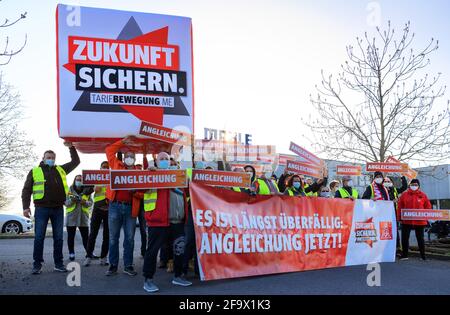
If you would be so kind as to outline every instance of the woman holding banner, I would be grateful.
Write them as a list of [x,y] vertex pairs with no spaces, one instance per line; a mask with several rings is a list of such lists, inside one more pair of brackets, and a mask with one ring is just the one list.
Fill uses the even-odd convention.
[[404,260],[408,259],[409,241],[410,231],[414,228],[420,253],[422,260],[426,260],[425,253],[424,232],[424,228],[429,223],[425,220],[401,220],[401,209],[432,209],[432,206],[426,194],[420,190],[420,183],[418,179],[411,180],[409,189],[401,195],[398,204],[397,221],[401,221],[401,226],[402,254],[399,260]]

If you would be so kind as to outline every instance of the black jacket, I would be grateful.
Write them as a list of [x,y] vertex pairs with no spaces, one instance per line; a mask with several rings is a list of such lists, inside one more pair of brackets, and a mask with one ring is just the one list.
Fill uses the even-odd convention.
[[[405,176],[403,176],[401,177],[402,185],[400,188],[396,188],[397,190],[398,195],[399,195],[408,189],[408,184],[407,180]],[[395,200],[394,191],[394,187],[392,187],[388,189],[389,194],[390,198],[390,200]]]
[[[45,189],[44,198],[34,201],[35,207],[46,207],[53,208],[62,207],[66,201],[66,196],[61,178],[55,167],[50,167],[42,161],[39,165],[43,170],[45,180]],[[31,169],[27,176],[22,192],[22,202],[24,210],[30,208],[31,199],[33,188],[33,180],[32,171]],[[68,175],[71,172],[81,163],[75,147],[70,147],[71,161],[61,166]]]
[[[372,198],[372,194],[371,185],[368,185],[364,193],[363,194],[362,199],[370,199]],[[386,195],[386,191],[384,188],[383,184],[376,184],[375,182],[375,185],[377,185],[383,197],[383,200],[391,200],[387,194]]]

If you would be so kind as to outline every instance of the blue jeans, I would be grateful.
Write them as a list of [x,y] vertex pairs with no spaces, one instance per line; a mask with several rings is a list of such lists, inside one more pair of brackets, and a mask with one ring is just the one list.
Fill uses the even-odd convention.
[[136,224],[136,219],[131,216],[132,209],[131,205],[127,205],[115,202],[110,202],[109,207],[108,221],[109,225],[109,264],[117,267],[119,262],[119,245],[120,231],[122,227],[124,231],[123,250],[123,258],[125,267],[129,267],[133,265],[134,239]]
[[63,207],[54,208],[36,207],[35,212],[35,233],[33,255],[34,267],[40,267],[44,261],[43,256],[44,243],[48,221],[50,220],[52,225],[53,241],[53,257],[55,266],[59,266],[63,265],[63,237],[64,215]]

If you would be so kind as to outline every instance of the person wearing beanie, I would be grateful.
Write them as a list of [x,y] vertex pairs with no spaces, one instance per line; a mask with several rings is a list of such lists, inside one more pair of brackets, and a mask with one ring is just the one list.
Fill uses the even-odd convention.
[[368,186],[363,194],[362,199],[370,199],[375,201],[380,200],[390,200],[389,193],[385,186],[383,184],[384,178],[383,173],[382,173],[378,171],[374,173],[374,178],[371,184]]
[[432,206],[426,194],[420,190],[420,181],[417,179],[412,179],[408,190],[401,195],[398,203],[397,220],[401,222],[401,231],[402,253],[400,259],[403,260],[408,259],[409,241],[410,231],[414,228],[420,253],[422,259],[426,261],[425,252],[424,233],[424,229],[428,222],[425,220],[401,220],[401,209],[432,209]]

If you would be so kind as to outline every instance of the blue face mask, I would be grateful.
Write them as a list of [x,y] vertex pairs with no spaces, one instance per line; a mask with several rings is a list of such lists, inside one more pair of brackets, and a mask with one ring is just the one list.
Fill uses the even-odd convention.
[[46,159],[44,162],[45,164],[51,167],[53,167],[55,164],[55,160],[51,159]]
[[176,170],[179,168],[177,166],[173,165],[169,166],[169,169],[172,170]]
[[195,163],[196,169],[204,169],[205,167],[205,165],[203,161],[198,161]]
[[158,168],[161,169],[168,169],[170,165],[169,164],[170,161],[168,160],[160,160],[158,164]]
[[81,187],[82,186],[82,182],[80,181],[75,181],[75,186],[77,187]]
[[293,187],[296,189],[300,189],[301,183],[299,182],[293,182]]

